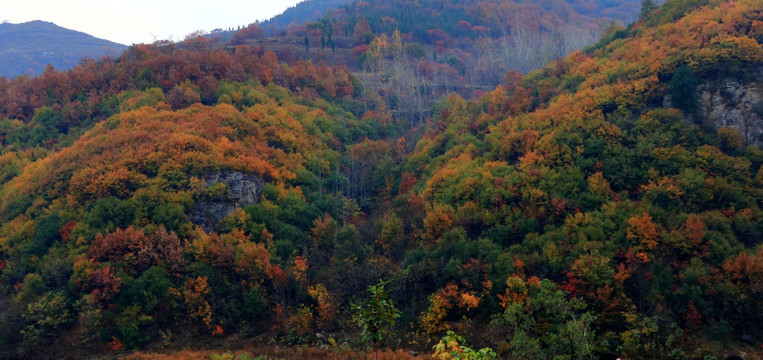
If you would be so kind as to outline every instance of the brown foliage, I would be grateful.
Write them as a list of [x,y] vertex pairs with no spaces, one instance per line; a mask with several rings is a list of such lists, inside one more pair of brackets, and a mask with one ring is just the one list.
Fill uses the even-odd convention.
[[169,272],[178,275],[184,266],[183,254],[184,248],[176,234],[167,232],[162,226],[155,232],[147,235],[141,230],[136,229],[131,226],[126,229],[117,230],[104,236],[100,234],[96,236],[88,251],[89,256],[96,262],[109,262],[119,266],[129,273],[140,273],[153,266],[165,263]]

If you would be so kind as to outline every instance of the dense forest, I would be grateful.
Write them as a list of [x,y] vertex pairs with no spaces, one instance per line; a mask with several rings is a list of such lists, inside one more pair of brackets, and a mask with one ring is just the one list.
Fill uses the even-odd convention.
[[556,0],[533,2],[493,1],[409,1],[374,0],[353,2],[341,1],[326,4],[323,12],[316,11],[321,1],[303,2],[266,22],[253,24],[237,31],[217,32],[207,35],[214,42],[260,46],[275,52],[281,60],[304,59],[335,65],[345,65],[354,70],[371,92],[379,94],[395,117],[405,117],[414,123],[421,123],[436,101],[452,91],[467,98],[493,89],[502,82],[502,75],[510,70],[526,73],[594,42],[605,32],[613,31],[616,25],[634,21],[640,4],[636,0],[581,2]]
[[[326,24],[363,44],[362,64],[328,64],[265,45],[265,32],[256,24],[235,33],[229,42],[194,35],[181,42],[134,45],[115,59],[88,60],[65,72],[49,67],[39,77],[0,78],[0,358],[120,356],[136,351],[170,352],[195,347],[230,349],[230,344],[278,345],[340,358],[364,357],[363,348],[387,349],[382,358],[413,358],[409,350],[444,359],[587,359],[612,354],[625,358],[718,359],[729,353],[760,354],[763,338],[763,152],[734,127],[714,124],[705,117],[697,88],[730,79],[759,88],[763,77],[763,3],[759,0],[669,0],[659,7],[647,0],[636,23],[603,29],[599,41],[532,71],[501,70],[492,88],[446,95],[431,105],[396,83],[368,75],[407,72],[401,58],[421,47],[437,48],[439,40],[423,38],[399,16],[385,31],[361,1],[293,31],[320,30],[304,36],[307,54],[311,36],[324,37],[325,53],[332,47]],[[469,13],[479,10],[504,16],[489,4],[529,8],[547,3],[419,1],[422,11],[462,12],[458,20],[496,32],[498,28]],[[572,8],[583,17],[599,15],[588,2],[547,2]],[[763,116],[759,102],[749,110]],[[550,15],[549,24],[567,24]],[[448,39],[470,37],[447,33]]]
[[343,5],[353,3],[353,0],[312,0],[310,1],[303,1],[298,3],[294,6],[287,9],[282,13],[262,23],[263,27],[282,28],[294,25],[298,25],[319,20],[323,17],[323,14],[331,8],[335,9]]

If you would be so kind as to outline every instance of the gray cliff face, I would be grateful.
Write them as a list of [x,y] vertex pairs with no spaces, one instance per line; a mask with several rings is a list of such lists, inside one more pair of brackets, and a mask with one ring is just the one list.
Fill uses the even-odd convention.
[[224,183],[228,190],[224,198],[211,201],[198,202],[193,206],[189,215],[190,219],[194,224],[199,225],[206,231],[212,231],[220,220],[242,207],[258,202],[264,185],[263,179],[236,171],[222,171],[218,173],[208,175],[204,178],[207,188],[216,183]]
[[[755,81],[743,83],[735,79],[728,78],[719,82],[701,84],[698,88],[698,93],[700,97],[700,111],[706,121],[717,129],[725,127],[732,128],[740,132],[745,144],[763,147],[763,99],[762,95],[763,85],[760,81]],[[758,80],[763,77],[763,67],[758,72]]]

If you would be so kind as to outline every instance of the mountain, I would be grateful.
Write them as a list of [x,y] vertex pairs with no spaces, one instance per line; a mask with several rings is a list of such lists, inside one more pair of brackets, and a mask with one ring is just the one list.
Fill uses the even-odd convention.
[[98,58],[105,55],[117,56],[124,50],[126,46],[60,27],[52,23],[41,21],[32,21],[26,23],[16,24],[6,23],[0,24],[0,76],[12,77],[24,74],[35,76],[42,73],[46,65],[50,64],[60,70],[66,70],[76,66],[82,57]]
[[[293,22],[282,28],[269,23],[253,24],[232,34],[212,34],[228,46],[245,44],[273,51],[283,60],[306,58],[333,65],[342,64],[356,71],[369,91],[380,94],[396,117],[404,117],[413,123],[421,123],[438,99],[452,92],[468,98],[492,89],[500,83],[507,70],[515,70],[525,73],[538,68],[573,51],[594,43],[609,27],[634,20],[640,3],[635,0],[585,2],[558,0],[532,1],[488,1],[374,0],[356,2],[314,12],[321,17],[317,21]],[[316,1],[304,1],[297,6],[304,15],[305,9],[326,6]]]
[[[549,358],[556,354],[589,354],[598,341],[627,358],[664,357],[669,354],[721,355],[731,342],[745,339],[759,347],[763,334],[755,325],[763,320],[761,269],[763,265],[763,159],[758,134],[748,136],[748,128],[761,126],[760,101],[763,56],[760,1],[669,1],[631,26],[611,30],[595,45],[523,76],[510,74],[501,86],[472,102],[453,95],[440,104],[428,130],[402,168],[405,185],[398,207],[385,215],[386,223],[418,235],[418,251],[407,252],[405,265],[420,277],[409,280],[416,284],[431,284],[423,293],[435,292],[420,320],[433,335],[464,325],[456,319],[478,317],[473,304],[462,300],[476,296],[478,307],[493,314],[495,341],[513,358]],[[736,122],[716,122],[705,109],[710,105]],[[751,90],[748,100],[739,94],[746,88]]]
[[[294,56],[283,58],[267,48],[255,27],[237,44],[221,44],[202,36],[181,42],[135,45],[115,59],[86,60],[65,73],[48,68],[40,76],[0,80],[0,358],[176,357],[214,358],[315,357],[367,358],[372,345],[382,358],[411,359],[413,350],[443,358],[459,356],[488,359],[654,358],[717,359],[732,353],[752,358],[761,355],[763,308],[763,152],[757,145],[763,56],[760,0],[669,0],[630,25],[608,27],[597,42],[525,74],[514,70],[499,74],[499,85],[463,97],[452,92],[424,111],[421,122],[412,122],[394,106],[405,94],[388,85],[402,66],[400,49],[417,41],[393,30],[384,48],[385,33],[374,35],[369,51],[376,67],[357,69]],[[455,81],[464,74],[441,72]]]
[[282,13],[262,23],[262,26],[267,27],[285,28],[291,25],[299,25],[310,22],[316,21],[323,17],[326,11],[330,8],[335,9],[342,5],[350,4],[354,0],[307,0],[299,3],[294,6],[287,9]]

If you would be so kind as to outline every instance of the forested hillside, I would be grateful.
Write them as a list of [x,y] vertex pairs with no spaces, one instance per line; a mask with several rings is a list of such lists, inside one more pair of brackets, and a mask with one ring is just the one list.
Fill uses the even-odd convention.
[[[759,345],[761,314],[761,183],[761,150],[743,146],[739,132],[729,128],[709,129],[686,121],[697,110],[696,84],[699,79],[709,81],[730,77],[761,83],[760,1],[698,4],[670,2],[641,21],[604,37],[596,46],[575,53],[525,77],[508,76],[504,85],[471,103],[455,96],[442,103],[429,131],[403,167],[404,178],[412,179],[387,215],[385,225],[397,223],[403,234],[418,233],[418,250],[409,251],[404,262],[422,285],[431,273],[438,282],[424,292],[433,293],[419,320],[432,333],[471,325],[461,320],[457,326],[450,321],[489,314],[509,354],[520,359],[590,351],[599,341],[630,356],[678,357],[716,354],[709,342],[747,338]],[[671,95],[676,108],[661,108],[664,95]],[[466,296],[476,296],[478,306],[462,301]],[[560,300],[554,291],[565,292]]]
[[[104,351],[111,342],[114,349],[140,347],[163,331],[175,331],[190,326],[196,334],[210,334],[219,327],[229,332],[259,329],[264,321],[286,328],[288,323],[269,318],[274,306],[297,306],[296,287],[294,264],[304,258],[314,220],[325,218],[347,219],[354,214],[353,200],[341,195],[355,191],[359,181],[348,180],[345,167],[352,166],[346,146],[384,134],[383,122],[369,117],[361,119],[344,109],[356,107],[354,78],[343,69],[303,62],[279,64],[274,54],[240,46],[234,52],[189,48],[182,46],[137,45],[130,48],[117,62],[89,62],[66,73],[49,71],[39,78],[18,78],[4,83],[2,107],[5,119],[2,123],[3,158],[2,219],[2,330],[3,356],[48,352],[46,345],[70,346],[84,342],[95,351]],[[189,219],[197,204],[234,204],[227,183],[206,181],[211,174],[244,173],[256,184],[258,197],[245,206],[236,203],[233,214],[200,214],[202,221],[195,224]],[[345,251],[360,251],[359,234],[348,224]],[[208,220],[215,227],[208,232],[200,227]],[[291,309],[283,308],[283,317],[292,316]],[[186,258],[193,247],[198,257]],[[37,89],[49,96],[39,99]]]
[[[320,3],[312,1],[302,3],[268,22],[251,25],[232,34],[220,34],[222,39],[232,35],[232,43],[255,45],[274,51],[282,59],[311,59],[335,65],[342,64],[358,72],[367,89],[382,96],[386,107],[398,117],[404,117],[415,123],[422,121],[437,99],[451,92],[470,98],[482,92],[491,90],[501,82],[503,74],[510,70],[526,73],[593,43],[604,33],[612,30],[617,23],[624,24],[635,20],[639,10],[639,2],[634,0],[582,2],[559,0],[531,2],[499,1],[403,1],[376,0],[354,2],[326,8],[316,20],[307,21],[306,12]],[[305,14],[305,19],[282,25],[282,17],[290,17],[295,13]]]
[[313,22],[319,20],[329,8],[337,8],[342,5],[348,4],[353,2],[353,0],[313,0],[309,1],[303,1],[287,9],[282,13],[262,23],[263,27],[283,28],[295,25],[300,25],[309,22]]
[[368,74],[405,70],[399,59],[406,46],[417,42],[401,24],[388,35],[370,35],[366,67],[354,73],[349,67],[278,55],[259,42],[254,25],[224,46],[200,35],[176,44],[133,45],[115,61],[86,61],[66,73],[48,69],[38,78],[0,79],[0,358],[58,358],[123,355],[133,351],[169,352],[206,347],[225,351],[238,344],[276,345],[335,357],[364,358],[363,348],[391,348],[380,357],[410,359],[409,349],[443,358],[586,359],[615,354],[624,358],[719,359],[729,353],[759,355],[763,337],[763,152],[735,129],[705,120],[697,87],[732,79],[753,89],[763,81],[763,3],[759,0],[670,0],[627,27],[610,27],[596,44],[523,75],[515,70],[500,74],[499,86],[463,96],[453,93],[429,107],[417,108],[417,122],[401,112],[405,92],[374,87]]

